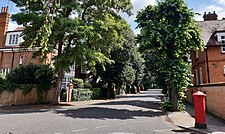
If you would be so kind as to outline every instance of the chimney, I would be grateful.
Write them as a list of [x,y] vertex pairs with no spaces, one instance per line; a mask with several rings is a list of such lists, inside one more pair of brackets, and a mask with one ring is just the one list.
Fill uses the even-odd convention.
[[8,28],[9,20],[9,16],[10,16],[8,12],[8,5],[7,7],[3,7],[1,8],[0,19],[0,48],[4,46],[5,44],[6,37],[6,33]]
[[209,12],[207,15],[206,11],[203,16],[204,20],[204,21],[217,20],[219,19],[217,18],[218,16],[215,11],[213,13]]

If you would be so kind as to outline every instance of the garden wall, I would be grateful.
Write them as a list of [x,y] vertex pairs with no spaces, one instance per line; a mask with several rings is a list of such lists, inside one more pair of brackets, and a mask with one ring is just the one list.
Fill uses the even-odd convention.
[[210,84],[198,86],[193,87],[189,87],[186,93],[187,99],[186,97],[186,101],[192,104],[193,104],[193,100],[192,93],[196,92],[199,87],[200,89],[200,90],[206,94],[206,110],[211,113],[219,117],[220,117],[225,120],[225,83],[221,83],[217,84]]
[[[37,91],[34,87],[28,94],[24,95],[22,90],[18,89],[17,89],[13,92],[8,91],[4,91],[0,93],[0,107],[5,106],[19,105],[23,105],[39,103],[40,101],[40,97],[38,97]],[[55,88],[51,88],[51,89],[46,92],[48,93],[44,93],[42,94],[43,98],[41,101],[43,103],[50,103],[53,98],[55,92]]]

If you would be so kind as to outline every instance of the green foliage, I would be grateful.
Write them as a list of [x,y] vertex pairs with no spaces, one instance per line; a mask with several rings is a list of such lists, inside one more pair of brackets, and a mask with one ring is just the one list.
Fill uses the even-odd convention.
[[74,77],[73,82],[75,86],[75,87],[82,88],[84,87],[84,83],[83,79],[75,78]]
[[[95,0],[60,0],[60,3],[54,0],[31,0],[27,1],[23,0],[12,0],[20,10],[19,13],[12,15],[12,20],[16,21],[20,25],[26,26],[23,34],[24,42],[20,45],[27,47],[40,47],[39,51],[35,53],[44,59],[48,53],[57,51],[57,55],[54,59],[54,65],[59,77],[57,81],[57,91],[60,91],[60,84],[63,78],[64,71],[68,71],[69,67],[75,62],[77,66],[82,66],[86,62],[91,69],[95,72],[95,65],[98,64],[104,66],[108,63],[114,63],[110,58],[110,52],[113,50],[122,46],[125,39],[122,32],[130,27],[123,18],[118,13],[125,13],[131,16],[131,11],[132,7],[131,0],[103,0],[99,1]],[[55,102],[60,94],[55,94],[54,100]]]
[[164,101],[161,105],[162,110],[165,111],[173,111],[172,104],[172,102],[168,101]]
[[22,90],[24,95],[28,95],[26,94],[30,93],[31,89],[32,91],[33,86],[31,85],[25,84],[27,85],[20,85],[20,89]]
[[[178,99],[182,100],[184,96],[183,92],[186,87],[190,84],[191,80],[190,64],[188,62],[188,55],[191,50],[196,50],[203,49],[203,42],[200,35],[200,29],[196,22],[193,19],[195,14],[190,10],[184,2],[184,0],[165,0],[157,2],[158,4],[154,6],[150,5],[145,8],[138,13],[136,21],[138,24],[138,28],[141,28],[141,34],[137,38],[140,45],[140,49],[144,55],[147,62],[146,66],[151,73],[156,79],[158,86],[165,89],[170,92],[174,90],[179,93]],[[175,105],[176,103],[172,101],[173,107],[175,111]]]
[[103,89],[99,88],[92,88],[90,89],[92,92],[91,98],[94,100],[95,99],[100,99],[101,97],[101,90]]
[[13,70],[8,74],[2,83],[0,83],[0,90],[3,91],[3,90],[16,91],[14,90],[18,88],[22,90],[23,90],[23,94],[25,94],[29,93],[32,89],[35,86],[40,94],[48,90],[53,83],[54,77],[54,72],[52,68],[47,65],[36,65],[30,64],[28,65],[23,65],[18,67]]
[[67,94],[67,90],[66,89],[62,89],[60,93],[60,101],[62,102],[66,102]]
[[0,74],[0,84],[3,84],[4,83],[6,78],[5,77],[3,74]]
[[77,88],[75,90],[74,88],[74,93],[73,97],[74,95],[74,100],[77,101],[81,101],[90,100],[92,96],[92,91],[90,89],[84,88]]
[[143,58],[142,60],[141,55],[138,51],[138,49],[136,45],[135,36],[131,29],[127,29],[129,30],[124,30],[122,34],[124,35],[125,39],[125,41],[122,47],[123,48],[116,49],[111,52],[111,59],[116,63],[111,64],[107,64],[104,69],[100,66],[97,66],[97,76],[100,76],[102,80],[102,83],[107,83],[111,82],[116,84],[116,88],[119,89],[123,89],[121,88],[126,87],[126,84],[132,84],[137,81],[139,81],[140,82],[142,78],[141,73],[142,75],[142,70]]
[[[117,14],[123,12],[131,15],[132,4],[130,0],[123,0],[119,1],[115,0],[110,1],[106,0],[98,1],[88,1],[84,0],[78,1],[71,1],[61,0],[61,3],[56,6],[53,4],[51,8],[49,8],[48,2],[38,1],[33,2],[29,2],[22,0],[12,0],[16,5],[18,7],[21,9],[20,12],[12,16],[12,19],[18,23],[26,27],[24,31],[24,36],[25,42],[21,45],[30,47],[37,46],[41,47],[39,54],[43,56],[58,49],[59,55],[56,56],[55,63],[57,70],[61,67],[67,69],[72,63],[76,62],[77,65],[82,65],[84,61],[88,61],[88,64],[93,67],[96,63],[105,64],[106,62],[110,63],[112,62],[107,55],[116,47],[120,47],[124,43],[124,38],[121,33],[123,30],[128,28],[126,21],[121,17]],[[65,48],[62,52],[62,45]]]
[[85,84],[84,82],[84,88],[92,88],[92,84],[90,82],[86,82]]

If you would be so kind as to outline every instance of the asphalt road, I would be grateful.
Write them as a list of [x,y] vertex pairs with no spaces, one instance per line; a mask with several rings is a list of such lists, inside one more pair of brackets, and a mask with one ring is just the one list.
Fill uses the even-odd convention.
[[21,107],[1,108],[0,111],[0,134],[152,134],[177,133],[175,129],[178,129],[169,122],[167,122],[165,117],[161,110],[159,109],[160,105],[160,91],[154,90],[150,90],[137,94],[124,96],[120,96],[114,100],[102,100],[83,102],[78,102],[72,103],[72,106],[49,107],[50,106],[25,106]]

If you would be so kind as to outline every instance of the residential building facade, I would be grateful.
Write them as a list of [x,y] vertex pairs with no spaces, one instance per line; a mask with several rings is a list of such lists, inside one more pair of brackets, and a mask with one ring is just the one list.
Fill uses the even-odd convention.
[[201,28],[201,35],[205,46],[203,51],[197,50],[199,51],[193,51],[191,54],[192,66],[193,80],[193,84],[195,85],[199,85],[209,83],[216,83],[225,82],[225,21],[224,19],[220,20],[217,19],[218,15],[214,12],[212,13],[208,12],[210,13],[205,13],[203,17],[205,21],[200,21],[198,22]]

